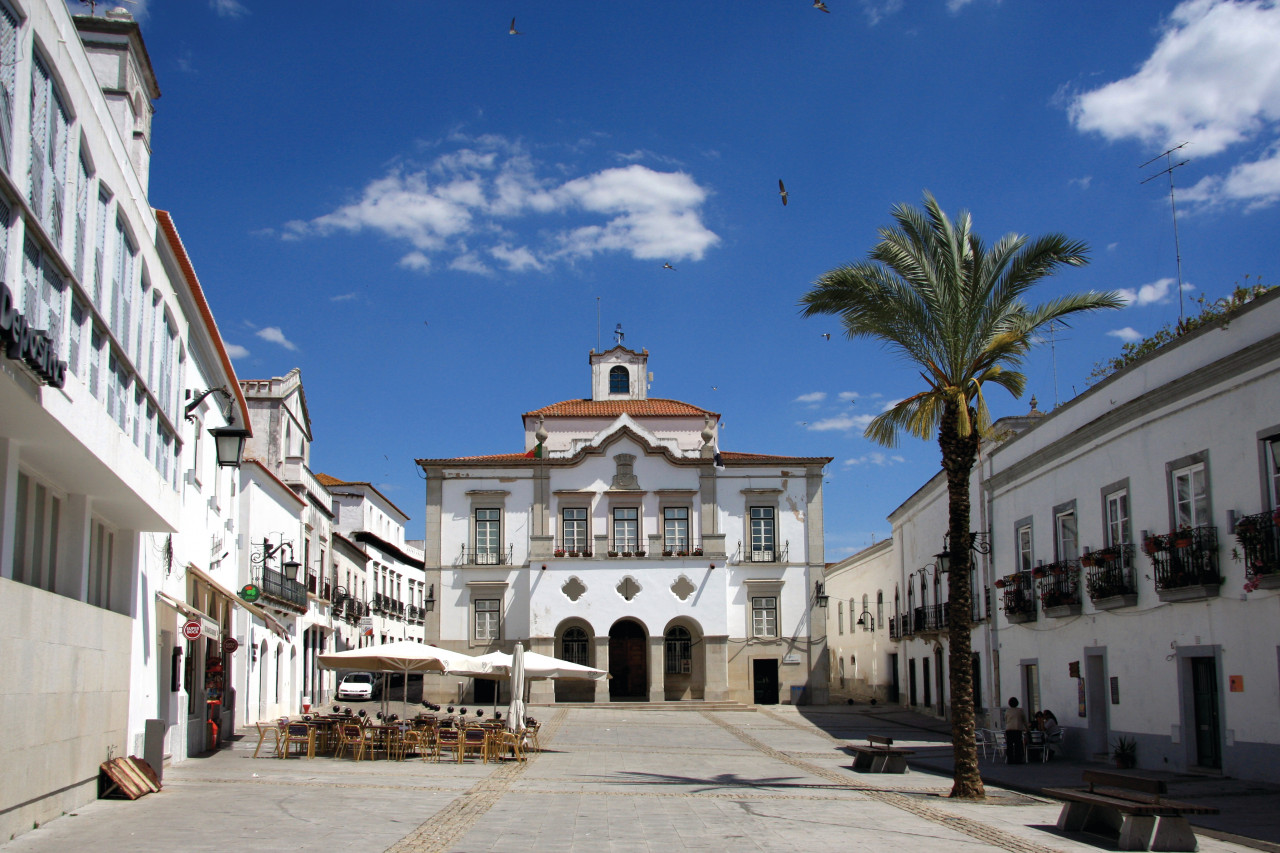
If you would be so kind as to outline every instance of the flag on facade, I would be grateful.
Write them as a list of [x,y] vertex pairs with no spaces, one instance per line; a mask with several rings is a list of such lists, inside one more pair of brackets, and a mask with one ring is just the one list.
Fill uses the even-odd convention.
[[536,458],[540,459],[543,458],[543,445],[540,441],[533,450],[529,451],[524,454],[524,458]]

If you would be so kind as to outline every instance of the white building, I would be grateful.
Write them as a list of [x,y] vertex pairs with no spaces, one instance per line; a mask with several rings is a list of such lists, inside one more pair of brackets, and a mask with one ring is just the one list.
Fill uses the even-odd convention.
[[895,558],[894,539],[884,539],[837,563],[829,565],[826,570],[826,591],[830,597],[827,613],[827,642],[833,662],[830,667],[830,701],[879,702],[897,703],[899,690],[898,645],[890,636],[890,620],[894,618],[894,594],[900,583],[900,568]]
[[1050,708],[1068,733],[1066,747],[1080,754],[1102,754],[1119,734],[1137,739],[1138,766],[1176,770],[1201,768],[1253,779],[1280,780],[1280,686],[1276,665],[1280,636],[1275,617],[1280,573],[1274,512],[1280,505],[1280,291],[1258,298],[1227,321],[1203,326],[1122,369],[990,454],[986,484],[1003,609],[998,624],[1000,666],[1007,693],[1020,696],[1028,709]]
[[590,355],[591,398],[562,401],[524,414],[524,451],[488,456],[417,460],[427,476],[425,581],[441,601],[426,623],[428,641],[470,653],[509,648],[519,639],[537,651],[608,670],[613,678],[586,687],[536,682],[534,700],[724,700],[774,702],[806,689],[814,701],[825,701],[828,682],[820,595],[823,578],[822,473],[830,459],[716,452],[719,415],[686,403],[648,397],[647,353],[619,347]]

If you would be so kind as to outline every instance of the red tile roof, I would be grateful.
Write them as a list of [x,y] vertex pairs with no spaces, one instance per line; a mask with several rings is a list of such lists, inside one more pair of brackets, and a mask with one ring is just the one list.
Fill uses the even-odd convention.
[[615,417],[625,414],[635,417],[689,416],[701,417],[711,415],[718,418],[718,414],[684,402],[666,399],[593,401],[589,399],[574,399],[551,404],[540,409],[525,413],[525,417],[535,416],[554,417]]

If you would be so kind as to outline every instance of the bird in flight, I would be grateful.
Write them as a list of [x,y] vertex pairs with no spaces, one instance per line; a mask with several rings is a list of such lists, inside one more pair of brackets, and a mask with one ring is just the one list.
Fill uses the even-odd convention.
[[666,269],[674,271],[677,269],[668,262],[665,262],[663,266],[664,269]]
[[831,340],[831,332],[822,332],[822,338],[825,342]]
[[513,17],[510,24],[509,33],[511,35],[518,35],[522,34],[516,29],[515,18]]
[[786,206],[788,201],[788,193],[783,182],[780,178],[778,182],[781,200],[783,205]]
[[827,13],[830,13],[830,11],[822,0],[814,0],[813,7]]

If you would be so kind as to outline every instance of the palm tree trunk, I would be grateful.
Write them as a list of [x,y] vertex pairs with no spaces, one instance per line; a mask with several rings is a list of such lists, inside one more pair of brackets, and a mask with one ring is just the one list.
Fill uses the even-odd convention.
[[947,404],[940,424],[939,441],[948,488],[950,561],[948,584],[948,657],[954,765],[951,798],[984,799],[985,791],[979,770],[975,732],[975,712],[973,696],[971,637],[972,590],[970,580],[970,475],[976,459],[979,438],[975,427],[965,436],[959,435],[958,408],[955,404]]

